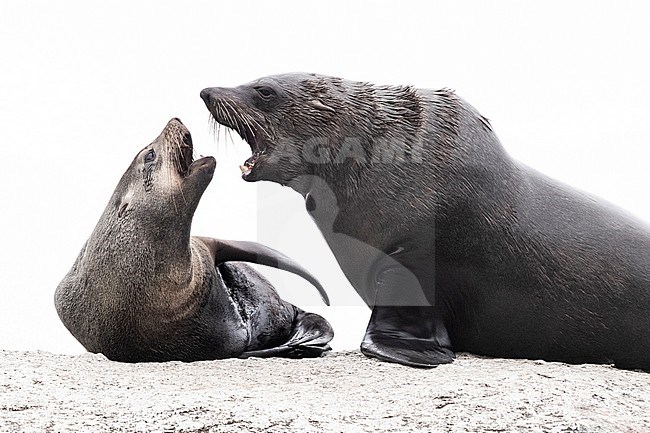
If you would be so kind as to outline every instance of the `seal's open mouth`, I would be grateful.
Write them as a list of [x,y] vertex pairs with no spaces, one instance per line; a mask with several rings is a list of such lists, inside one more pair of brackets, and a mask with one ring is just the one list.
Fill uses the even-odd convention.
[[234,131],[250,146],[252,154],[240,167],[242,174],[242,176],[245,180],[253,171],[260,158],[261,157],[266,154],[268,147],[261,135],[262,135],[260,129],[255,129],[250,123],[246,124],[245,120],[243,125],[235,120],[234,122],[230,123],[212,113],[214,121],[223,126]]
[[258,158],[265,153],[265,150],[259,151],[255,151],[251,144],[251,148],[253,151],[253,155],[244,162],[244,164],[240,165],[240,169],[242,172],[242,177],[247,177],[252,171]]
[[170,120],[165,131],[168,152],[173,166],[181,178],[187,178],[193,173],[205,166],[213,165],[214,157],[204,157],[194,160],[193,154],[194,150],[192,138],[189,131],[178,118]]
[[217,91],[227,89],[212,88],[201,91],[201,96],[211,114],[211,120],[215,123],[215,127],[222,125],[238,134],[250,147],[253,155],[245,161],[240,167],[242,174],[242,178],[249,180],[256,166],[260,164],[260,159],[266,154],[270,147],[266,138],[265,129],[260,125],[261,119],[255,118],[252,114],[240,109],[234,99],[230,99],[226,94],[216,94]]
[[181,138],[178,145],[178,150],[175,161],[176,163],[175,165],[179,174],[183,177],[187,176],[187,174],[191,165],[194,161],[193,156],[193,145],[191,135],[188,130],[185,129],[185,131],[182,131]]

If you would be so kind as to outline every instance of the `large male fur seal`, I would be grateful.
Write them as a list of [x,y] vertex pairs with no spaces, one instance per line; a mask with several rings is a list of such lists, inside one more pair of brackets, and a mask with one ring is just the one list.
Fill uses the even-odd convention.
[[301,275],[317,287],[327,303],[327,295],[313,276],[281,253],[254,242],[230,241],[190,236],[191,221],[200,199],[215,170],[215,158],[207,157],[192,162],[192,142],[189,132],[178,119],[172,119],[155,141],[139,152],[123,176],[95,229],[83,248],[72,268],[57,288],[55,295],[56,309],[63,323],[88,351],[102,353],[112,360],[129,362],[178,360],[189,361],[252,356],[276,356],[299,357],[318,356],[330,348],[327,343],[334,337],[331,327],[322,317],[302,310],[282,300],[268,281],[248,265],[226,261],[246,261],[278,267]]
[[241,167],[246,181],[268,180],[292,187],[304,196],[307,207],[350,282],[373,311],[361,349],[366,355],[413,366],[432,366],[453,361],[453,349],[491,356],[537,358],[575,363],[613,363],[621,368],[650,369],[650,226],[601,200],[566,186],[512,159],[504,150],[488,121],[466,102],[448,90],[433,91],[404,86],[381,86],[312,74],[290,74],[266,77],[235,88],[207,88],[200,93],[215,121],[235,130],[250,146],[254,154]]

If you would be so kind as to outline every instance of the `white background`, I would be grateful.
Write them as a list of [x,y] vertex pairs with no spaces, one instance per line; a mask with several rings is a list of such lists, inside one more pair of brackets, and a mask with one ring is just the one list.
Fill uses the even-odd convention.
[[[369,314],[342,275],[321,236],[307,216],[299,194],[273,184],[252,184],[241,181],[238,167],[251,153],[240,140],[216,142],[208,126],[208,113],[198,94],[203,87],[237,85],[265,75],[295,71],[315,72],[383,84],[410,84],[424,88],[452,87],[489,119],[504,145],[513,156],[554,177],[611,200],[650,221],[648,154],[650,103],[650,4],[646,2],[350,2],[240,2],[229,4],[213,1],[93,2],[37,2],[3,1],[0,5],[0,134],[3,166],[0,172],[0,349],[39,349],[66,354],[84,351],[59,321],[53,306],[53,293],[91,232],[118,181],[137,151],[153,140],[172,116],[180,117],[193,134],[197,154],[214,154],[218,161],[217,173],[195,216],[194,233],[224,238],[259,240],[287,253],[313,272],[329,291],[334,307],[321,309],[316,291],[299,278],[264,269],[285,299],[327,316],[338,332],[333,344],[337,349],[358,347]],[[274,231],[258,231],[261,220]]]

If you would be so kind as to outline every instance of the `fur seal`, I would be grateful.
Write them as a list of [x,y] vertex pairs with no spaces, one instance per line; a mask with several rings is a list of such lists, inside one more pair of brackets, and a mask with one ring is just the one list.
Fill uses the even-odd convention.
[[316,279],[298,264],[275,250],[253,242],[233,241],[190,236],[192,218],[202,195],[212,178],[216,163],[212,156],[193,161],[193,147],[190,133],[178,119],[172,118],[156,140],[139,152],[121,179],[99,221],[71,269],[56,289],[55,303],[60,319],[89,352],[102,353],[110,359],[125,362],[164,361],[174,360],[191,361],[254,356],[315,357],[328,350],[333,332],[328,322],[318,315],[306,312],[282,300],[268,281],[251,267],[234,261],[245,261],[277,267],[300,275],[317,287],[327,304],[327,295]]
[[428,367],[453,361],[455,350],[497,357],[528,358],[575,363],[612,363],[624,369],[650,369],[650,226],[602,200],[558,182],[509,157],[486,119],[451,90],[429,90],[403,86],[383,86],[312,74],[297,73],[265,77],[236,88],[205,88],[200,94],[216,122],[234,130],[250,145],[253,155],[241,167],[246,181],[268,180],[289,186],[303,195],[308,209],[353,287],[373,310],[361,349],[366,355],[413,366]]

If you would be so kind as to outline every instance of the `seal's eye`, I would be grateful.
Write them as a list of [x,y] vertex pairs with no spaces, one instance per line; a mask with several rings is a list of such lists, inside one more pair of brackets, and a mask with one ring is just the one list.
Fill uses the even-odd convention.
[[145,155],[144,160],[145,163],[149,163],[155,160],[156,154],[154,150],[152,149],[153,150],[149,150],[149,152]]
[[255,87],[255,89],[260,96],[265,100],[269,100],[276,96],[276,92],[271,87],[265,86],[257,86],[259,87]]

